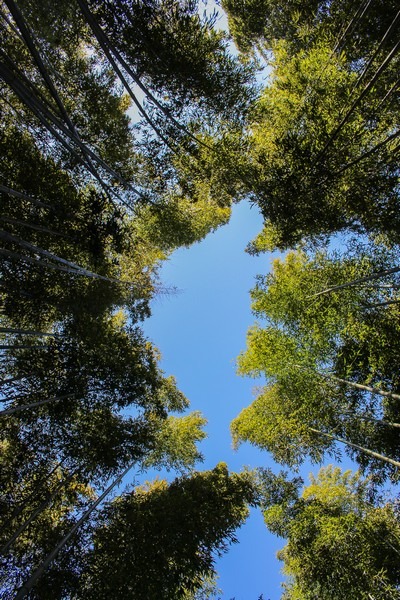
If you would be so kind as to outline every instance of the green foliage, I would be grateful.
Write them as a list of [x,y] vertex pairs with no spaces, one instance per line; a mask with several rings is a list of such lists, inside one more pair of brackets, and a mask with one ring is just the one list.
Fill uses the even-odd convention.
[[213,18],[204,19],[199,16],[199,2],[186,0],[182,2],[163,2],[159,0],[147,0],[140,3],[130,1],[118,2],[116,7],[101,2],[97,2],[97,14],[107,33],[127,61],[150,82],[155,91],[174,98],[175,107],[181,107],[189,101],[202,103],[202,113],[221,114],[228,118],[242,118],[241,114],[246,108],[252,95],[251,88],[246,86],[251,80],[252,70],[226,52],[226,35],[213,29]]
[[[11,598],[28,580],[32,599],[76,597],[86,552],[93,542],[92,518],[86,516],[72,539],[68,534],[86,510],[92,487],[97,492],[132,464],[142,471],[150,467],[189,472],[202,456],[196,445],[204,438],[205,419],[197,412],[175,417],[190,405],[172,377],[166,377],[159,365],[159,352],[144,336],[139,323],[150,314],[149,301],[160,289],[157,272],[161,262],[176,248],[195,243],[229,219],[231,196],[220,192],[217,173],[212,181],[207,176],[215,167],[227,177],[227,169],[206,142],[216,132],[222,138],[226,119],[234,119],[237,133],[253,98],[252,67],[229,55],[226,36],[213,30],[213,20],[199,17],[196,2],[91,2],[87,13],[84,3],[21,0],[2,4],[1,108],[0,147],[2,158],[0,244],[2,354],[0,364],[4,408],[12,412],[2,415],[2,482],[4,486],[2,543],[13,536],[22,520],[31,520],[9,545],[5,564],[8,580],[5,592]],[[185,593],[200,591],[212,576],[211,551],[222,547],[245,516],[245,486],[220,471],[220,484],[236,503],[218,524],[219,532],[212,533],[214,515],[206,513],[224,501],[205,503],[199,525],[210,551],[197,565],[197,549],[191,559],[198,569]],[[128,111],[135,103],[138,85],[146,99],[133,126]],[[47,572],[35,581],[45,558],[67,536]],[[183,563],[179,567],[182,580],[192,576]],[[201,156],[200,145],[203,152],[201,167],[191,173],[191,168]],[[167,550],[179,555],[179,539],[175,539],[176,550]],[[123,69],[122,79],[112,55]],[[190,172],[193,185],[183,183]]]
[[[309,47],[317,39],[326,36],[331,42],[346,39],[346,49],[354,61],[362,54],[369,52],[384,35],[395,16],[398,8],[395,0],[387,2],[379,0],[371,5],[356,6],[349,0],[315,0],[305,3],[300,0],[289,0],[283,4],[273,0],[265,0],[258,2],[251,0],[222,0],[222,6],[227,11],[229,28],[236,44],[241,51],[248,52],[254,47],[270,49],[276,41],[284,39],[296,50]],[[347,39],[343,34],[348,26]]]
[[327,421],[325,416],[328,411],[325,406],[317,404],[313,398],[316,407],[313,414],[308,403],[301,406],[300,402],[308,397],[307,390],[303,390],[305,395],[298,399],[296,392],[292,394],[281,385],[276,384],[273,386],[265,387],[252,404],[243,410],[231,423],[231,430],[235,447],[242,442],[247,441],[271,453],[276,461],[294,467],[298,466],[308,457],[315,463],[321,463],[326,452],[334,452],[333,443],[312,432],[310,427],[315,426],[318,418]]
[[[397,146],[395,140],[367,157],[366,153],[393,133],[396,117],[390,108],[371,119],[379,99],[366,101],[347,118],[346,122],[336,135],[336,129],[355,99],[352,94],[357,75],[350,69],[344,56],[332,57],[331,47],[322,40],[307,51],[293,55],[283,41],[274,48],[274,59],[270,85],[264,90],[255,108],[251,125],[251,164],[253,184],[249,192],[260,207],[276,247],[283,249],[294,245],[302,239],[350,229],[371,233],[386,232],[397,242],[398,224],[396,220],[397,202],[396,188],[397,174],[388,154]],[[359,162],[358,158],[365,154],[365,158]]]
[[[284,260],[275,260],[271,274],[260,278],[251,293],[254,313],[267,322],[262,326],[258,324],[249,330],[246,351],[238,357],[238,374],[267,377],[267,386],[259,392],[257,399],[232,422],[232,429],[235,445],[246,440],[271,452],[276,460],[296,467],[307,456],[319,463],[327,452],[336,456],[335,436],[364,448],[347,450],[364,469],[370,469],[378,481],[388,475],[397,478],[397,469],[388,466],[383,469],[378,457],[373,458],[362,450],[369,449],[398,460],[398,428],[394,425],[399,419],[399,354],[396,343],[399,325],[397,304],[385,305],[384,298],[396,292],[396,274],[369,280],[371,274],[390,270],[397,255],[382,249],[373,253],[362,247],[345,257],[319,252],[311,259],[303,252],[289,253]],[[346,285],[361,279],[360,284]]]
[[255,52],[269,69],[268,81],[259,98],[253,105],[247,126],[248,141],[247,168],[242,170],[242,180],[251,199],[259,205],[265,221],[264,230],[250,249],[254,251],[290,248],[305,240],[317,243],[335,233],[350,231],[375,236],[385,234],[392,243],[399,243],[398,176],[395,158],[398,148],[398,99],[395,94],[398,83],[398,55],[396,50],[399,28],[397,3],[380,1],[354,7],[353,3],[341,0],[302,2],[295,0],[283,4],[272,0],[226,0],[221,3],[227,12],[230,31],[239,49],[247,55]]
[[290,578],[283,597],[289,599],[302,598],[306,599],[327,598],[347,599],[351,597],[367,600],[372,597],[382,599],[398,597],[400,572],[398,566],[398,555],[400,548],[400,533],[398,517],[395,506],[389,503],[376,506],[368,502],[368,481],[361,479],[358,473],[342,472],[337,468],[330,466],[321,471],[297,499],[267,506],[265,513],[266,525],[275,533],[287,537],[289,543],[277,554],[284,563],[284,573]]
[[148,468],[154,466],[157,468],[167,467],[168,469],[172,468],[178,471],[185,471],[193,467],[196,462],[202,460],[202,455],[197,448],[196,444],[206,437],[205,433],[202,429],[207,422],[200,412],[196,411],[187,415],[181,417],[169,416],[166,420],[162,422],[157,432],[154,449],[147,455],[144,461],[144,466]]
[[[282,555],[293,580],[287,598],[339,598],[347,596],[382,599],[398,592],[398,571],[391,553],[398,545],[397,517],[392,505],[369,508],[359,479],[327,470],[300,499],[296,496],[299,483],[265,471],[230,476],[225,466],[121,495],[95,518],[85,516],[75,541],[67,537],[94,492],[130,465],[190,471],[201,456],[196,444],[204,438],[205,419],[197,412],[175,417],[189,406],[173,379],[160,370],[158,351],[143,335],[138,323],[150,314],[149,301],[158,290],[157,267],[176,248],[193,244],[229,220],[231,203],[245,197],[259,205],[266,225],[249,250],[255,252],[293,246],[304,240],[318,244],[338,232],[349,231],[383,241],[386,249],[359,251],[345,260],[320,253],[311,260],[304,253],[289,254],[253,292],[254,312],[268,323],[250,330],[247,351],[239,358],[240,373],[267,376],[267,386],[231,425],[236,445],[245,439],[271,451],[276,459],[295,467],[308,455],[318,463],[327,453],[336,454],[335,435],[398,458],[399,326],[396,279],[382,286],[337,288],[327,295],[318,292],[394,265],[398,254],[386,248],[399,241],[398,171],[394,156],[398,149],[398,54],[388,54],[399,24],[394,23],[386,44],[380,41],[398,10],[395,0],[374,2],[356,22],[350,37],[338,39],[353,13],[353,3],[343,0],[277,3],[272,0],[224,0],[234,41],[247,56],[235,58],[227,50],[228,36],[213,29],[214,17],[200,17],[197,1],[128,0],[79,2],[23,0],[2,6],[1,107],[1,320],[3,396],[5,405],[15,412],[4,415],[1,448],[4,520],[1,533],[7,546],[8,593],[11,598],[66,534],[55,561],[28,594],[32,598],[191,598],[213,591],[215,553],[223,553],[247,514],[247,504],[263,503],[269,529],[290,539]],[[266,58],[272,70],[271,81],[257,99],[251,53]],[[357,461],[383,479],[389,470],[378,473],[376,461],[355,450]],[[140,113],[133,127],[126,112],[132,103]],[[19,517],[30,521],[13,540]],[[340,560],[346,564],[357,555],[357,565],[340,570]],[[381,542],[391,531],[394,541],[390,546]],[[308,552],[320,560],[314,570]],[[143,104],[137,100],[138,88],[145,97]]]
[[213,575],[214,555],[226,552],[229,543],[235,542],[234,530],[245,520],[248,513],[247,504],[255,502],[255,491],[249,475],[229,475],[226,466],[221,463],[215,469],[175,480],[169,485],[164,481],[157,481],[147,487],[122,496],[110,505],[98,524],[94,548],[89,559],[88,570],[84,580],[82,598],[105,598],[112,594],[116,598],[187,598],[187,594],[201,588],[208,577]]

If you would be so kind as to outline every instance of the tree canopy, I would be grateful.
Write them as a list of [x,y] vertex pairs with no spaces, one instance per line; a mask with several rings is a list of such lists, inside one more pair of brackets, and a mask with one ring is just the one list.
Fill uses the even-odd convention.
[[[159,365],[159,352],[143,333],[140,322],[150,314],[149,301],[161,291],[157,273],[160,264],[175,248],[198,241],[229,218],[229,204],[214,200],[207,189],[192,198],[179,182],[180,167],[194,155],[205,134],[222,128],[228,114],[241,122],[253,96],[252,68],[228,53],[225,35],[214,32],[212,19],[200,17],[196,3],[72,2],[4,1],[1,6],[1,155],[1,325],[2,473],[4,518],[0,534],[5,567],[9,574],[3,597],[62,598],[93,594],[96,583],[87,575],[85,592],[78,586],[86,555],[105,524],[105,511],[96,523],[95,512],[130,471],[167,468],[181,473],[187,488],[215,475],[189,475],[202,455],[196,444],[203,439],[206,420],[198,411],[181,415],[190,405],[172,377],[164,374]],[[210,481],[209,505],[200,500],[201,489],[186,492],[204,507],[198,542],[189,553],[193,566],[184,572],[184,554],[176,566],[187,590],[195,592],[213,576],[211,551],[224,548],[246,516],[246,503],[252,502],[251,485],[219,468],[220,487]],[[169,486],[159,483],[163,493],[159,506],[168,504]],[[126,572],[120,579],[121,597],[126,598]],[[208,544],[203,561],[198,560],[197,547]],[[174,536],[170,552],[179,554],[178,539]],[[222,508],[231,487],[232,495],[227,513]],[[189,507],[187,524],[196,516]],[[176,597],[173,584],[168,597]],[[219,515],[210,514],[218,504]]]
[[286,496],[278,505],[270,495],[266,497],[264,516],[267,527],[274,533],[287,538],[287,545],[277,554],[284,565],[284,572],[288,577],[283,598],[287,599],[342,598],[356,597],[362,599],[376,598],[393,599],[398,597],[399,576],[398,559],[400,535],[396,505],[389,503],[378,505],[371,504],[368,498],[368,481],[362,479],[358,473],[344,472],[330,465],[311,478],[311,483],[301,494],[295,492],[297,486],[288,487]]
[[[0,532],[5,599],[196,598],[215,593],[215,557],[225,552],[252,506],[261,505],[268,529],[288,540],[280,555],[290,579],[282,598],[398,598],[399,519],[397,503],[379,498],[379,485],[399,478],[400,383],[399,242],[399,48],[400,14],[395,0],[354,3],[344,0],[289,1],[220,0],[228,18],[230,33],[215,30],[216,13],[207,14],[197,0],[41,0],[2,0],[0,7],[0,205],[0,359],[2,520]],[[223,463],[209,471],[197,471],[207,418],[193,410],[173,376],[162,372],[158,348],[144,336],[142,322],[151,315],[150,301],[164,290],[159,277],[160,267],[176,248],[191,246],[229,221],[232,203],[244,200],[259,206],[265,227],[247,248],[252,255],[279,249],[286,252],[267,275],[260,275],[251,294],[254,314],[260,321],[249,330],[247,350],[238,358],[238,374],[266,377],[257,399],[232,422],[234,444],[248,441],[270,452],[275,460],[296,469],[308,458],[315,463],[342,456],[343,447],[370,479],[327,467],[300,496],[300,481],[265,469],[230,474]],[[138,485],[146,471],[171,470],[173,479]],[[131,484],[123,494],[116,491],[122,480]],[[229,51],[231,38],[239,51]]]

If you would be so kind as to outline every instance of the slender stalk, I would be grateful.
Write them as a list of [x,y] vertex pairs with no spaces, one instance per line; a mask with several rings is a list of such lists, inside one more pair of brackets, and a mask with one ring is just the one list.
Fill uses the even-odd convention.
[[9,549],[15,541],[28,526],[36,518],[57,495],[59,491],[63,488],[65,484],[70,482],[73,477],[74,477],[75,473],[72,473],[65,481],[61,481],[56,488],[53,493],[36,508],[27,520],[22,523],[4,546],[0,550],[0,554],[5,554]]
[[[71,120],[65,107],[60,97],[36,46],[31,33],[24,19],[22,14],[13,0],[5,0],[14,19],[22,34],[26,44],[34,59],[45,82],[50,92],[58,107],[63,119],[74,136],[83,144],[78,132],[74,124]],[[108,195],[109,187],[102,179],[92,163],[86,148],[82,144],[82,149],[91,172],[105,190]]]
[[137,190],[102,159],[70,131],[59,118],[55,115],[37,98],[35,98],[22,82],[17,79],[16,77],[4,63],[0,63],[0,75],[3,79],[14,91],[26,106],[37,116],[40,121],[64,147],[76,157],[78,161],[86,167],[86,163],[82,158],[74,149],[53,127],[50,122],[72,141],[85,153],[85,152],[112,176],[122,184],[140,197],[144,196]]
[[[82,0],[78,0],[78,3],[84,15],[87,22],[91,28],[94,35],[100,46],[105,54],[113,69],[117,75],[139,111],[154,131],[172,152],[176,152],[169,142],[158,128],[153,122],[138,100],[115,60],[110,49],[110,42],[94,18],[86,2]],[[138,78],[135,78],[135,83],[138,83]],[[114,56],[116,54],[115,49],[113,49]],[[121,62],[121,58],[117,59]]]
[[88,276],[106,280],[111,281],[118,282],[118,280],[111,279],[92,272],[71,261],[62,258],[46,250],[32,244],[22,239],[3,230],[0,230],[0,239],[11,242],[16,243],[21,246],[33,251],[33,252],[41,254],[46,257],[66,265],[74,270],[78,271]]
[[392,86],[378,105],[377,110],[379,110],[382,106],[392,94],[399,85],[400,83],[400,77],[399,77]]
[[400,135],[400,130],[395,132],[376,145],[372,148],[355,159],[345,164],[341,169],[331,174],[336,176],[341,174],[351,167],[355,165],[372,155],[389,142],[399,137]]
[[339,124],[335,129],[328,139],[323,148],[317,157],[315,163],[319,163],[329,147],[336,139],[340,131],[348,121],[350,117],[366,95],[375,84],[380,75],[383,73],[395,56],[400,46],[400,39],[395,45],[376,71],[374,75],[362,91],[358,97],[352,104]]
[[36,199],[26,194],[0,184],[0,191],[12,196],[22,199],[26,200],[31,203],[39,207],[49,208],[47,209],[56,210],[52,206]]
[[368,455],[400,468],[400,462],[394,460],[371,450],[348,441],[344,439],[311,427],[309,427],[310,431],[328,438],[342,443],[348,446],[358,450]]
[[372,417],[364,416],[359,414],[353,413],[350,411],[346,411],[343,413],[345,416],[354,417],[360,420],[364,420],[370,422],[376,423],[381,425],[388,426],[396,428],[400,428],[400,423],[392,422]]
[[392,32],[400,16],[400,10],[398,12],[387,30],[382,38],[375,51],[370,58],[368,62],[359,76],[353,87],[352,92],[359,84],[379,52]]
[[38,484],[23,500],[14,510],[8,519],[6,523],[2,524],[0,531],[3,532],[7,527],[11,525],[12,521],[21,513],[28,504],[37,494],[39,486],[41,486],[53,476],[57,469],[61,467],[65,459],[63,459],[55,464],[52,470],[39,480]]
[[3,416],[16,413],[27,409],[32,408],[53,402],[57,402],[65,399],[74,397],[74,394],[67,394],[62,396],[54,397],[39,401],[33,403],[21,405],[13,407],[0,411],[0,416]]
[[29,525],[46,507],[56,496],[63,486],[71,481],[75,474],[76,473],[72,473],[66,480],[60,482],[52,494],[41,503],[32,513],[28,519],[21,524],[12,536],[7,542],[0,550],[0,554],[4,554],[9,550],[10,546],[14,543],[19,536]]
[[2,10],[0,10],[0,15],[7,25],[16,36],[22,41],[23,41],[23,39],[18,30],[11,21],[5,13],[4,14]]
[[386,276],[392,274],[396,273],[400,271],[400,267],[395,267],[390,269],[379,271],[381,272],[374,273],[368,276],[356,279],[349,282],[331,287],[321,291],[308,297],[309,298],[314,298],[337,290],[346,288],[351,286],[381,278]]
[[[13,260],[18,260],[43,267],[68,273],[73,275],[77,275],[107,281],[113,283],[117,283],[125,285],[130,285],[134,282],[122,282],[119,280],[102,276],[85,270],[81,268],[78,269],[60,265],[62,264],[55,264],[15,252],[0,248],[0,254],[4,255]],[[57,259],[54,254],[54,259],[57,260]]]
[[393,300],[389,300],[384,302],[372,304],[368,304],[367,303],[366,308],[374,308],[391,305],[400,303],[400,299],[395,300],[394,298]]
[[328,374],[317,373],[323,377],[328,378],[334,381],[336,381],[357,389],[368,392],[373,394],[391,398],[398,400],[400,400],[400,395],[387,391],[381,390],[381,389],[357,383],[344,379],[338,377],[332,374],[326,373]]
[[346,379],[340,378],[331,373],[324,373],[315,369],[305,366],[297,364],[293,364],[291,365],[301,370],[310,371],[323,378],[332,380],[373,394],[380,395],[384,397],[389,397],[400,400],[400,395],[387,391],[383,390],[363,384],[356,383]]
[[19,590],[14,600],[20,600],[28,594],[38,579],[43,573],[77,530],[89,517],[91,514],[97,507],[116,486],[128,473],[133,467],[135,463],[131,463],[108,487],[94,503],[89,507],[78,521],[64,537],[54,549],[46,558]]
[[57,117],[53,115],[49,109],[45,105],[32,95],[32,93],[21,82],[17,80],[13,73],[7,68],[5,64],[0,64],[0,74],[4,81],[10,86],[20,99],[33,113],[47,130],[53,135],[55,139],[59,141],[64,148],[74,156],[78,162],[87,167],[86,163],[80,155],[60,134],[51,124],[50,121],[54,123],[57,127],[67,133],[68,137],[72,135],[70,132]]
[[26,330],[15,328],[0,327],[0,333],[8,333],[22,335],[32,335],[44,337],[64,337],[60,334],[54,333],[47,333],[39,331],[31,330]]
[[60,97],[41,57],[39,52],[36,47],[34,40],[21,12],[16,4],[13,0],[4,0],[10,11],[21,33],[28,48],[36,63],[41,74],[65,121],[72,132],[76,133],[76,130]]
[[[105,52],[113,67],[115,63],[114,59],[109,57],[110,51],[112,53],[141,90],[154,104],[161,112],[166,115],[175,126],[183,131],[192,139],[198,143],[210,149],[213,149],[199,139],[173,117],[169,110],[164,107],[151,92],[141,81],[137,74],[133,70],[98,24],[90,10],[86,0],[78,0],[78,3],[97,40]],[[138,108],[157,134],[160,135],[144,113],[143,108],[137,104]],[[174,153],[174,151],[162,136],[163,140]],[[117,66],[118,71],[120,71]]]
[[65,238],[70,240],[74,240],[69,235],[52,230],[37,224],[30,223],[17,219],[6,216],[1,216],[0,221],[14,225],[18,225],[43,233],[47,233],[47,234]]
[[334,54],[338,49],[349,32],[352,32],[357,24],[363,16],[371,4],[372,0],[368,0],[362,4],[359,5],[356,12],[351,19],[344,31],[339,37],[339,38],[336,42],[333,51]]
[[57,104],[60,110],[60,111],[68,125],[72,125],[64,106],[50,77],[39,53],[32,38],[31,34],[22,14],[14,0],[4,0],[15,22],[18,27],[29,50],[34,59],[45,82]]

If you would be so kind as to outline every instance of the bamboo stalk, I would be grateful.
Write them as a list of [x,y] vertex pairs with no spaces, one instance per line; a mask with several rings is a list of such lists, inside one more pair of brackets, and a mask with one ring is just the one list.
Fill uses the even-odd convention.
[[22,335],[32,335],[46,337],[64,337],[60,334],[54,333],[47,333],[39,331],[31,330],[26,330],[15,328],[0,327],[0,333],[8,333]]
[[342,443],[355,449],[359,450],[364,453],[378,459],[393,465],[400,468],[400,462],[396,461],[395,460],[380,454],[371,450],[348,441],[344,439],[325,432],[320,431],[320,430],[309,427],[310,431]]
[[396,273],[400,271],[400,267],[395,267],[390,269],[380,271],[364,277],[356,279],[346,283],[334,286],[321,291],[308,297],[309,298],[314,298],[324,294],[330,293],[330,292],[360,284],[365,282],[370,281],[384,277],[384,276]]
[[72,473],[65,481],[61,481],[52,494],[37,507],[26,521],[24,521],[7,542],[0,550],[0,553],[5,554],[13,543],[14,543],[19,536],[29,525],[46,507],[53,499],[67,482],[68,484],[72,479],[76,473]]
[[135,463],[131,463],[108,487],[94,503],[89,507],[78,521],[64,537],[54,549],[46,558],[42,563],[22,586],[17,593],[15,600],[20,600],[27,595],[35,584],[37,580],[44,572],[67,542],[74,534],[81,525],[87,520],[90,515],[114,488],[128,473],[133,467]]
[[0,411],[0,416],[4,416],[32,408],[33,408],[52,402],[57,402],[64,399],[74,397],[74,394],[66,394],[66,395],[54,397],[39,401],[27,404],[17,406],[13,407]]

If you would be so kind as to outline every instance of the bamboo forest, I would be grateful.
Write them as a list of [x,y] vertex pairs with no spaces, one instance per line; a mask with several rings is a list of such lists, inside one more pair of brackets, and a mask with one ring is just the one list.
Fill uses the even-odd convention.
[[[0,202],[0,362],[1,600],[278,600],[269,589],[226,596],[219,587],[218,570],[252,510],[263,515],[261,535],[279,537],[280,599],[285,600],[400,600],[400,77],[400,13],[398,0],[221,0],[204,4],[202,0],[0,0]],[[255,397],[246,399],[230,425],[231,444],[239,453],[247,444],[260,450],[261,461],[233,472],[218,456],[212,468],[202,469],[202,442],[207,434],[207,414],[192,407],[175,374],[164,371],[161,348],[145,334],[155,300],[165,297],[173,305],[175,290],[163,281],[162,269],[177,251],[195,246],[227,227],[238,202],[252,207],[262,219],[262,228],[243,250],[254,262],[262,255],[264,268],[253,281],[249,299],[254,319],[235,364],[237,375],[257,380]],[[273,558],[263,556],[266,574]],[[212,402],[225,404],[217,392]],[[313,473],[303,478],[306,465]]]

